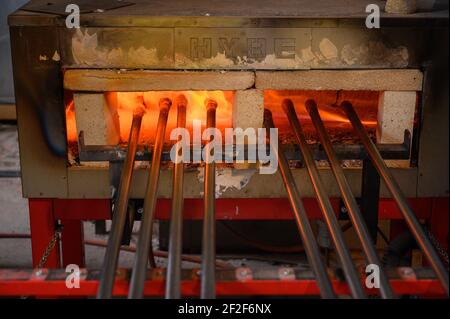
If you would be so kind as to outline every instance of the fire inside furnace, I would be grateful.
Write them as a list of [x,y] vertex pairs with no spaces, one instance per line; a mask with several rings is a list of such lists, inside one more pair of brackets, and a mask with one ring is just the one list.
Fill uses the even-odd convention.
[[[374,91],[276,91],[266,90],[264,94],[264,107],[270,109],[282,143],[296,143],[288,121],[281,107],[282,99],[289,98],[293,101],[298,116],[307,138],[310,143],[316,143],[318,138],[313,125],[304,105],[307,99],[312,98],[316,101],[322,118],[333,142],[338,143],[359,143],[345,114],[337,106],[346,99],[352,103],[359,117],[371,136],[374,138],[377,124],[378,92]],[[153,91],[151,92],[109,92],[104,94],[117,136],[117,144],[126,144],[128,140],[134,109],[144,103],[146,112],[143,118],[139,143],[151,146],[155,138],[159,110],[158,105],[160,98],[168,98],[174,101],[177,95],[184,94],[188,101],[187,110],[187,128],[192,133],[192,120],[201,120],[203,130],[206,125],[206,118],[205,99],[212,99],[217,102],[216,117],[216,127],[224,133],[225,128],[233,127],[233,113],[234,91]],[[75,108],[73,98],[68,104],[66,111],[67,129],[67,136],[69,144],[75,147],[78,143],[80,127],[77,131],[77,123],[83,115],[76,113],[86,111],[86,109]],[[168,145],[175,142],[170,140],[170,131],[176,127],[177,117],[177,107],[173,105],[169,112],[165,140]],[[104,130],[104,127],[88,126],[89,130]],[[104,107],[100,105],[89,105],[89,107]]]
[[266,90],[264,96],[265,107],[271,110],[275,125],[278,129],[280,140],[284,143],[296,143],[293,133],[289,125],[289,122],[281,106],[281,101],[286,98],[291,99],[294,103],[297,115],[302,125],[303,130],[309,143],[314,143],[318,141],[318,137],[313,124],[305,107],[305,101],[311,98],[315,100],[321,117],[333,142],[347,144],[358,143],[358,139],[354,133],[350,122],[342,110],[338,107],[340,103],[346,100],[351,102],[360,119],[371,137],[375,138],[377,123],[378,104],[379,92],[375,91],[284,91]]

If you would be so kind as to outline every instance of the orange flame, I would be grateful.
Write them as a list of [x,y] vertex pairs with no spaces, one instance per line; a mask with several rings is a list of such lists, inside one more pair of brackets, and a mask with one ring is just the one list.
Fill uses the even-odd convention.
[[[217,127],[223,131],[226,127],[232,127],[232,115],[233,91],[153,91],[151,92],[116,92],[106,93],[106,97],[110,107],[117,110],[120,124],[120,136],[121,142],[127,142],[129,135],[133,114],[136,107],[144,106],[146,110],[142,123],[140,138],[140,143],[153,143],[155,135],[159,112],[158,103],[160,99],[166,97],[174,101],[177,95],[184,94],[188,100],[187,111],[187,129],[192,132],[192,120],[200,120],[202,124],[202,130],[206,125],[206,113],[204,102],[207,98],[214,99],[218,104],[216,112],[216,119]],[[349,121],[343,112],[335,106],[345,99],[353,103],[355,109],[366,127],[374,128],[377,124],[377,110],[378,92],[366,91],[344,91],[339,94],[335,91],[274,91],[268,90],[264,92],[265,107],[272,111],[275,124],[281,132],[290,130],[288,121],[281,107],[282,98],[291,98],[294,103],[300,121],[305,124],[305,129],[314,130],[309,116],[304,106],[305,101],[309,98],[313,97],[318,105],[320,115],[326,126],[342,129],[352,129]],[[66,107],[66,118],[67,138],[69,142],[77,142],[77,135],[76,121],[73,101]],[[171,130],[177,127],[177,107],[173,104],[169,112],[165,141],[169,141]]]
[[[146,109],[146,113],[143,118],[140,137],[140,142],[149,143],[153,142],[156,130],[159,112],[158,103],[161,98],[170,98],[174,104],[176,96],[180,94],[184,94],[188,100],[187,111],[187,129],[192,131],[192,120],[200,120],[202,124],[203,129],[206,125],[206,112],[204,104],[205,99],[210,98],[215,100],[218,105],[216,112],[216,124],[219,129],[223,129],[227,127],[232,127],[232,106],[233,92],[229,91],[187,91],[183,92],[167,91],[154,91],[150,92],[117,92],[117,110],[120,121],[120,131],[121,141],[127,141],[129,136],[129,129],[131,126],[133,110],[139,103],[139,98],[143,98]],[[170,108],[166,131],[166,140],[169,140],[171,130],[177,127],[177,108],[175,104]]]
[[73,99],[66,108],[65,112],[66,114],[66,126],[67,140],[70,142],[76,142],[78,139],[75,114],[74,108],[74,104]]
[[372,91],[345,91],[341,92],[333,91],[283,91],[267,90],[264,95],[265,103],[265,107],[271,109],[275,124],[281,131],[289,131],[289,125],[288,120],[281,107],[281,103],[284,98],[290,98],[294,103],[299,120],[306,125],[306,129],[314,130],[308,113],[304,105],[307,99],[312,98],[317,102],[319,114],[327,127],[338,127],[351,129],[350,123],[347,117],[341,109],[337,107],[343,100],[349,100],[353,105],[363,124],[368,127],[375,127],[377,124],[378,92]]

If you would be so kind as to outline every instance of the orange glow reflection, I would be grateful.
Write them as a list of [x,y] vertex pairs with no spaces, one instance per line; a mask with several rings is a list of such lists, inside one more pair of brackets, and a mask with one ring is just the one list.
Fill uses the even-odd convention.
[[67,138],[69,142],[76,142],[77,140],[77,131],[75,114],[74,107],[74,103],[72,99],[66,108],[66,126]]
[[375,91],[343,91],[339,92],[335,91],[282,91],[268,90],[264,92],[265,107],[272,111],[274,122],[280,133],[288,133],[290,130],[289,122],[284,112],[281,107],[281,103],[284,98],[289,98],[293,101],[299,119],[305,131],[315,131],[308,113],[304,105],[307,99],[313,98],[316,101],[320,115],[326,127],[332,129],[336,129],[344,131],[351,131],[352,129],[350,122],[342,110],[336,106],[345,100],[350,101],[353,105],[362,122],[368,129],[376,129],[377,121],[378,97],[379,93]]
[[[182,92],[170,91],[154,91],[150,92],[116,92],[106,93],[109,106],[117,109],[120,125],[120,136],[121,142],[127,142],[129,135],[133,114],[133,110],[145,101],[146,113],[143,118],[140,137],[140,143],[153,143],[155,135],[159,111],[158,103],[160,99],[166,97],[174,101],[177,95],[184,94],[188,100],[187,113],[187,128],[192,132],[192,120],[198,120],[202,121],[202,130],[206,125],[206,111],[204,105],[205,99],[210,98],[215,100],[218,104],[216,112],[216,120],[217,126],[223,133],[225,128],[232,127],[232,115],[233,91],[186,91]],[[339,108],[335,107],[344,100],[349,100],[353,105],[357,113],[365,126],[372,131],[376,128],[377,122],[378,97],[379,93],[374,91],[343,91],[339,92],[335,91],[279,91],[265,90],[264,95],[265,107],[271,109],[275,124],[281,134],[291,132],[289,123],[281,107],[282,98],[291,98],[294,104],[299,118],[306,133],[315,134],[315,130],[304,106],[305,101],[310,98],[314,98],[319,108],[319,112],[327,128],[337,132],[350,132],[352,128],[347,118]],[[69,142],[77,142],[77,129],[73,101],[70,101],[66,109],[66,119],[67,137]],[[176,127],[177,117],[176,105],[172,105],[169,113],[165,139],[166,143],[170,143],[170,131]]]
[[[120,121],[121,133],[121,141],[124,142],[128,140],[129,132],[129,127],[131,127],[132,113],[139,100],[139,96],[143,97],[146,108],[146,113],[143,118],[140,138],[140,142],[149,143],[153,142],[157,124],[159,112],[158,102],[162,98],[167,97],[174,101],[177,95],[184,94],[188,100],[187,113],[187,127],[192,133],[192,120],[200,120],[202,123],[202,130],[206,125],[206,111],[204,106],[204,102],[206,98],[214,99],[218,104],[216,112],[216,126],[223,131],[227,127],[232,127],[232,108],[233,92],[229,91],[188,91],[184,92],[164,91],[154,91],[150,92],[117,92],[117,108]],[[171,129],[176,128],[177,116],[176,105],[172,105],[169,114],[166,132],[166,141],[169,141]]]

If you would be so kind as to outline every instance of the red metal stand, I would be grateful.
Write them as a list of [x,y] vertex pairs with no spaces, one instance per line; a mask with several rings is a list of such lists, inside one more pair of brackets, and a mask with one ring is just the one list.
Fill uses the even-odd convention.
[[[111,218],[110,199],[29,199],[29,205],[33,266],[36,267],[55,232],[57,222],[63,225],[61,240],[61,249],[57,244],[50,254],[45,264],[46,268],[57,268],[71,264],[77,264],[80,268],[85,267],[82,220],[105,220]],[[236,220],[289,220],[294,218],[287,199],[218,199],[216,203],[217,219]],[[10,277],[11,272],[3,270],[0,277],[0,296],[23,295],[55,296],[84,296],[95,295],[98,284],[97,280],[82,280],[83,289],[67,289],[64,280],[53,280],[49,281],[34,277],[30,280],[25,280],[16,272]],[[243,282],[217,282],[217,295],[301,295],[318,293],[314,280],[273,281],[267,280],[251,280]],[[449,198],[418,198],[409,200],[419,219],[426,221],[433,234],[441,246],[448,251]],[[412,294],[432,296],[442,295],[442,289],[438,281],[434,279],[406,280],[391,280],[394,290],[399,294]],[[379,205],[379,219],[389,219],[401,223],[402,217],[394,201],[390,199],[381,199]],[[184,219],[202,219],[202,199],[185,199]],[[151,296],[164,296],[164,280],[153,280],[146,282],[145,294]],[[157,219],[168,219],[170,215],[170,199],[158,199],[156,213]],[[321,212],[315,199],[308,198],[303,200],[310,219],[321,218]],[[198,295],[200,283],[196,280],[182,282],[182,293],[187,296]],[[114,295],[126,295],[128,290],[128,281],[118,279],[114,291]],[[339,293],[347,293],[347,285],[335,280],[333,284]],[[331,199],[335,213],[339,215],[339,198]]]
[[[31,236],[32,236],[33,266],[37,266],[43,253],[54,233],[57,220],[60,220],[63,226],[62,239],[62,253],[63,265],[74,263],[84,267],[84,251],[82,225],[82,220],[105,220],[111,218],[110,200],[106,199],[29,199]],[[292,220],[293,216],[288,200],[284,198],[268,199],[216,199],[216,212],[218,220]],[[419,219],[428,221],[430,228],[442,246],[448,250],[449,198],[414,198],[409,200],[412,207]],[[402,216],[394,201],[390,199],[380,199],[379,208],[379,218],[402,221]],[[184,219],[202,220],[203,199],[185,199]],[[170,215],[170,199],[160,199],[157,201],[156,214],[157,219],[167,220]],[[307,198],[303,200],[309,218],[314,219],[322,217],[317,201],[312,198]],[[52,268],[60,267],[60,248],[56,247],[47,260],[46,266]],[[339,199],[334,197],[331,201],[336,214],[339,215]]]
[[[255,199],[237,198],[231,199],[216,199],[216,209],[217,219],[230,220],[292,220],[294,217],[289,202],[286,198],[259,198]],[[111,218],[111,213],[110,200],[106,199],[50,199],[53,203],[55,219],[76,220],[103,220]],[[448,214],[448,198],[411,198],[409,201],[418,218],[427,220],[431,218],[432,211],[438,209],[438,214]],[[185,199],[183,215],[185,219],[192,219],[201,220],[203,217],[203,199]],[[400,211],[392,199],[380,199],[379,208],[379,219],[403,219]],[[322,214],[315,198],[306,198],[302,199],[309,218],[314,219],[322,218]],[[169,220],[171,199],[158,199],[156,209],[156,219]],[[339,198],[330,198],[336,214],[339,214]],[[40,199],[29,199],[30,202],[35,201],[43,201]]]
[[[30,223],[31,237],[32,253],[33,267],[37,267],[49,243],[53,237],[56,229],[56,227],[53,209],[53,204],[51,199],[29,199],[29,209]],[[44,266],[50,268],[56,268],[60,267],[60,254],[59,247],[56,245],[48,257]]]
[[[68,288],[65,281],[67,274],[62,271],[57,272],[44,269],[37,276],[36,272],[0,269],[0,296],[33,296],[46,297],[61,296],[65,297],[70,296],[82,297],[87,296],[95,296],[98,288],[98,279],[82,273],[79,288]],[[219,279],[216,283],[217,296],[292,296],[319,295],[319,289],[314,279],[286,279],[282,280],[272,279],[261,280],[253,279],[236,280],[230,279]],[[431,297],[444,297],[445,293],[438,280],[426,278],[395,279],[390,280],[393,289],[397,295],[417,295]],[[146,281],[144,291],[145,296],[160,297],[165,295],[165,282],[162,269],[154,269],[149,275],[150,280]],[[200,278],[195,274],[199,270],[193,270],[191,278],[182,280],[181,285],[181,295],[186,296],[200,296]],[[129,287],[129,273],[125,270],[120,270],[120,273],[116,279],[113,291],[113,296],[127,296]],[[333,288],[338,295],[349,295],[350,292],[346,283],[336,279],[332,279]],[[378,295],[378,289],[366,289],[367,295]]]
[[[58,200],[52,199],[29,199],[29,207],[33,267],[37,267],[46,249],[55,233],[58,219],[62,225],[61,244],[61,250],[58,244],[52,250],[44,266],[48,268],[56,268],[61,267],[61,254],[62,256],[62,267],[71,264],[76,264],[80,267],[85,267],[82,219],[73,217],[69,209],[69,214],[64,214],[61,208],[58,204]],[[76,208],[76,203],[82,203],[81,199],[74,202]],[[83,206],[90,203],[83,203]],[[87,207],[78,207],[82,209]],[[83,210],[88,212],[91,210]]]
[[83,231],[83,225],[82,221],[76,220],[62,220],[63,229],[61,239],[62,244],[61,245],[62,254],[63,268],[70,264],[75,264],[81,267],[85,267],[84,252],[84,247],[83,240],[84,242]]

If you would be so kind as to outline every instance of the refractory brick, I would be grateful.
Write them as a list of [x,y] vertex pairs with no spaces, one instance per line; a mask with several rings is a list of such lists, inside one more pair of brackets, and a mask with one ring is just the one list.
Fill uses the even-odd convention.
[[74,103],[77,129],[78,135],[82,130],[84,133],[84,140],[86,145],[113,145],[119,143],[120,139],[120,129],[119,118],[117,112],[117,93],[108,93],[104,94],[100,93],[74,93]]

